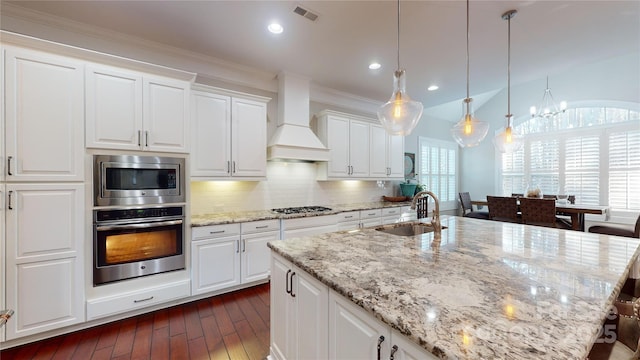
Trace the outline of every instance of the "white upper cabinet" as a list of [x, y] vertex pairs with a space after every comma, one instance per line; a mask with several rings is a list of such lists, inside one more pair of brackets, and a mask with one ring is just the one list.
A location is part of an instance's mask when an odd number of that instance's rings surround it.
[[404, 150], [404, 137], [400, 136], [390, 136], [382, 126], [372, 124], [371, 127], [370, 165], [370, 177], [380, 179], [403, 179], [404, 175], [404, 164], [403, 160]]
[[253, 179], [266, 177], [267, 115], [267, 106], [268, 98], [232, 92], [219, 89], [200, 87], [192, 92], [192, 133], [191, 156], [192, 161], [191, 176], [202, 179], [230, 178], [228, 177]]
[[330, 111], [324, 111], [318, 114], [318, 127], [317, 132], [320, 139], [330, 152], [330, 158], [328, 162], [319, 164], [320, 171], [319, 178], [368, 178], [370, 173], [369, 152], [371, 138], [370, 137], [370, 127], [372, 123], [366, 119], [347, 114]]
[[84, 106], [83, 79], [83, 63], [74, 59], [29, 49], [7, 46], [4, 53], [5, 59], [5, 131], [6, 180], [11, 182], [16, 181], [84, 181], [83, 163], [84, 147], [83, 141], [84, 125], [83, 110]]
[[86, 147], [125, 150], [136, 150], [183, 153], [188, 152], [187, 142], [189, 119], [189, 104], [190, 82], [91, 63], [86, 70]]

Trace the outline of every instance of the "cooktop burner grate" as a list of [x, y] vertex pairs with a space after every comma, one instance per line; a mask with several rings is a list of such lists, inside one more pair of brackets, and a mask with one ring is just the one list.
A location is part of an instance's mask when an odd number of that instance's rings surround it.
[[318, 212], [329, 211], [333, 209], [321, 206], [304, 206], [302, 207], [298, 207], [280, 208], [272, 209], [272, 211], [283, 214], [288, 214], [309, 213], [313, 213]]

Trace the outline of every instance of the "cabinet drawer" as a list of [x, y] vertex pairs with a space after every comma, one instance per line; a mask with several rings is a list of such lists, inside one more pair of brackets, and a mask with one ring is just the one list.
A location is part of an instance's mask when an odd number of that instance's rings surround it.
[[186, 297], [190, 295], [190, 279], [157, 287], [144, 289], [139, 291], [101, 298], [87, 301], [87, 320], [90, 320], [106, 316], [130, 311]]
[[242, 234], [248, 234], [260, 232], [275, 231], [280, 231], [280, 220], [275, 219], [273, 220], [267, 220], [247, 222], [241, 224], [241, 230]]
[[382, 215], [383, 217], [390, 216], [398, 216], [398, 217], [402, 214], [403, 210], [403, 207], [389, 207], [387, 208], [383, 208], [382, 211]]
[[338, 222], [359, 221], [360, 217], [360, 211], [351, 211], [349, 212], [345, 212], [338, 214], [337, 215], [337, 220]]
[[240, 235], [240, 226], [239, 222], [234, 224], [229, 224], [217, 225], [201, 227], [192, 227], [192, 239], [195, 240], [208, 238], [227, 237], [225, 236]]
[[362, 220], [374, 218], [378, 217], [378, 219], [381, 215], [381, 209], [373, 209], [369, 210], [361, 210], [360, 213], [360, 219]]

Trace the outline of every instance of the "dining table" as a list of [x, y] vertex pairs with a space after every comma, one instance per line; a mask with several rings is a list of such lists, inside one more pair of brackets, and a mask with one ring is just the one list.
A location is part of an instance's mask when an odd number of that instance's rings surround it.
[[[569, 216], [571, 221], [571, 229], [578, 231], [585, 231], [585, 214], [604, 215], [607, 220], [609, 216], [609, 206], [599, 205], [573, 204], [568, 202], [564, 203], [565, 202], [556, 201], [556, 215]], [[471, 200], [472, 205], [481, 206], [488, 206], [488, 200]]]

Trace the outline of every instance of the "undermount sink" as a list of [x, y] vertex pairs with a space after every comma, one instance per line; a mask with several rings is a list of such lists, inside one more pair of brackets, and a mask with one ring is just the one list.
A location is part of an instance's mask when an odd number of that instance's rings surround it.
[[[380, 227], [378, 227], [374, 230], [394, 235], [403, 236], [413, 236], [436, 231], [433, 226], [427, 223], [415, 222], [410, 222], [408, 223], [403, 223], [387, 225]], [[442, 229], [446, 229], [448, 227], [443, 226]]]

